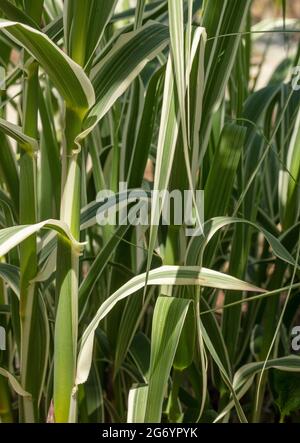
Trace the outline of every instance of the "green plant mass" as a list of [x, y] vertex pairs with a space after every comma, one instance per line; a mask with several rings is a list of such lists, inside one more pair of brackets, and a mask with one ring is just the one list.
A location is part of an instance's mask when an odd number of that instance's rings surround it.
[[251, 0], [0, 0], [0, 423], [204, 423], [300, 422], [300, 25], [298, 1]]

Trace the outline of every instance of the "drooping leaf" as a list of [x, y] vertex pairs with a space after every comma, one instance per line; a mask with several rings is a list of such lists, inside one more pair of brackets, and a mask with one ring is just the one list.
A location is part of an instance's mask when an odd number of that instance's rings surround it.
[[[208, 287], [264, 292], [263, 290], [252, 285], [241, 281], [230, 276], [208, 269], [196, 267], [165, 266], [149, 271], [147, 285], [199, 285], [204, 287]], [[119, 301], [129, 296], [145, 286], [146, 273], [134, 277], [108, 298], [100, 307], [95, 316], [86, 329], [82, 337], [77, 365], [77, 369], [76, 384], [84, 383], [89, 373], [92, 357], [94, 334], [100, 322], [113, 308]]]
[[89, 80], [82, 69], [73, 61], [43, 33], [26, 25], [20, 23], [8, 21], [0, 19], [0, 29], [6, 33], [11, 38], [26, 49], [41, 65], [49, 76], [54, 84], [70, 106], [76, 108], [84, 114], [94, 103], [95, 98], [93, 88]]
[[30, 394], [24, 390], [21, 386], [19, 382], [10, 372], [3, 368], [0, 368], [0, 374], [8, 379], [12, 387], [17, 394], [23, 397], [30, 397]]
[[38, 148], [38, 144], [37, 140], [36, 140], [31, 137], [30, 137], [23, 133], [22, 128], [7, 121], [0, 118], [0, 131], [1, 131], [12, 138], [17, 141], [20, 146], [26, 151], [30, 153], [37, 150]]

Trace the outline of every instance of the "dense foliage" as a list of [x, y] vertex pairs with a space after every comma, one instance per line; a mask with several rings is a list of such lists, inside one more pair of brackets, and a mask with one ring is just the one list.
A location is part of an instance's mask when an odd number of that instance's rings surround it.
[[[299, 21], [286, 17], [287, 2], [272, 2], [283, 18], [254, 23], [251, 0], [137, 0], [133, 2], [118, 0], [0, 0], [0, 57], [1, 71], [0, 142], [0, 321], [6, 349], [0, 351], [0, 422], [31, 422], [203, 422], [300, 421], [300, 357], [292, 346], [293, 327], [299, 325], [300, 127], [300, 92], [296, 66], [300, 64]], [[204, 228], [198, 235], [188, 236], [185, 225], [154, 223], [161, 214], [160, 202], [149, 191], [192, 191], [191, 214], [200, 217], [195, 196], [197, 190], [204, 190]], [[152, 206], [148, 225], [121, 223], [101, 225], [98, 219], [109, 211], [132, 209], [135, 201], [125, 199], [133, 188], [138, 196], [143, 189]], [[287, 55], [261, 87], [260, 78], [274, 34], [282, 43]], [[258, 41], [264, 48], [263, 55], [254, 58]], [[127, 189], [119, 190], [119, 182], [127, 183]], [[102, 201], [98, 194], [111, 190]]]

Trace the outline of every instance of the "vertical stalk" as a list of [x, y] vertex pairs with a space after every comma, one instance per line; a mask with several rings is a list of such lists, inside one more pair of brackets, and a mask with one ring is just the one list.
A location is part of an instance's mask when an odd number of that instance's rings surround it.
[[[8, 423], [13, 422], [13, 418], [11, 405], [10, 390], [9, 384], [7, 379], [0, 375], [0, 421], [4, 423]], [[5, 144], [6, 138], [2, 133], [0, 139], [0, 143], [3, 153], [3, 147], [8, 148], [7, 150], [8, 158], [12, 160], [13, 164], [15, 164], [9, 145], [6, 142]], [[0, 304], [4, 304], [7, 302], [4, 281], [0, 279]], [[0, 350], [0, 365], [3, 366], [8, 363], [7, 353], [3, 354]], [[5, 315], [0, 315], [0, 326], [6, 327], [7, 322]], [[6, 95], [4, 91], [0, 91], [0, 104], [2, 104], [2, 100]], [[12, 192], [11, 196], [15, 206], [18, 205], [18, 196], [14, 200]], [[16, 180], [15, 185], [11, 188], [18, 190], [18, 180]], [[3, 109], [0, 108], [0, 117], [3, 117]], [[2, 169], [6, 170], [6, 166]], [[14, 171], [17, 171], [16, 166]]]
[[[37, 260], [36, 235], [32, 235], [20, 245], [20, 312], [21, 334], [21, 382], [24, 389], [32, 394], [32, 399], [25, 397], [22, 401], [22, 408], [21, 421], [30, 422], [36, 421], [37, 417], [37, 384], [35, 379], [32, 375], [30, 368], [36, 362], [34, 342], [30, 339], [34, 325], [34, 313], [36, 309], [37, 301], [35, 295], [35, 285], [30, 282], [36, 276], [37, 268]], [[20, 224], [36, 224], [36, 162], [34, 154], [22, 151], [20, 161]], [[38, 89], [38, 65], [34, 61], [28, 68], [28, 77], [24, 82], [23, 117], [23, 129], [24, 133], [32, 137], [37, 138]], [[24, 61], [28, 58], [25, 54]]]
[[[71, 411], [72, 393], [75, 379], [77, 344], [78, 302], [78, 282], [79, 258], [69, 242], [59, 236], [58, 240], [56, 284], [57, 288], [57, 310], [55, 326], [54, 369], [54, 409], [56, 422], [62, 422], [75, 421], [75, 411]], [[65, 119], [65, 132], [62, 165], [62, 195], [60, 219], [68, 224], [74, 237], [79, 241], [81, 181], [81, 156], [74, 141], [80, 131], [82, 121], [80, 115], [75, 111], [67, 107]]]
[[[57, 258], [56, 287], [57, 311], [56, 315], [54, 345], [54, 413], [56, 422], [76, 422], [77, 393], [72, 391], [75, 383], [77, 350], [78, 318], [79, 258], [69, 242], [59, 237], [58, 239]], [[74, 238], [79, 241], [80, 237], [81, 180], [82, 157], [75, 141], [77, 135], [81, 132], [83, 115], [80, 109], [73, 109], [66, 105], [62, 166], [62, 183], [60, 219], [68, 225]], [[80, 65], [84, 67], [86, 56], [91, 1], [84, 0], [73, 4], [66, 2], [64, 8], [66, 23], [69, 23], [72, 30], [69, 35], [65, 35], [66, 49], [71, 58]]]
[[[21, 332], [21, 347], [20, 351], [21, 381], [23, 388], [32, 395], [32, 399], [27, 397], [22, 399], [22, 405], [20, 419], [26, 422], [33, 422], [38, 420], [38, 400], [40, 389], [40, 381], [36, 375], [38, 374], [41, 356], [33, 338], [37, 331], [37, 318], [38, 300], [36, 296], [36, 285], [31, 283], [37, 272], [37, 252], [36, 235], [32, 235], [20, 245], [20, 303], [19, 307]], [[19, 220], [20, 224], [33, 224], [37, 222], [36, 167], [36, 161], [34, 153], [21, 152], [20, 165], [20, 193]], [[38, 139], [38, 100], [39, 80], [38, 76], [39, 70], [38, 65], [34, 60], [27, 68], [27, 77], [24, 81], [23, 110], [23, 130], [25, 134], [34, 138]], [[38, 23], [41, 19], [44, 0], [38, 0], [34, 3], [28, 0], [24, 1], [25, 12], [29, 15]], [[24, 64], [30, 59], [29, 54], [24, 53]]]

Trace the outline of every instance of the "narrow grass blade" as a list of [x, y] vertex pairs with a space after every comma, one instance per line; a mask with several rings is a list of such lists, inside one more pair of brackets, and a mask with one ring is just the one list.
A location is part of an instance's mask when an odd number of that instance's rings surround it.
[[17, 141], [20, 146], [26, 151], [30, 153], [32, 153], [38, 149], [38, 142], [34, 138], [30, 137], [23, 133], [22, 128], [0, 118], [0, 131], [1, 131], [12, 138]]
[[194, 237], [190, 243], [186, 255], [186, 264], [197, 263], [200, 257], [202, 257], [203, 252], [207, 244], [220, 229], [231, 224], [240, 223], [247, 224], [262, 232], [272, 248], [275, 255], [279, 258], [293, 265], [295, 264], [295, 260], [278, 239], [272, 234], [256, 223], [246, 220], [233, 217], [216, 217], [207, 221], [204, 226], [204, 237]]
[[[86, 136], [104, 116], [115, 102], [125, 91], [150, 60], [156, 56], [164, 49], [168, 42], [169, 37], [167, 27], [154, 23], [150, 23], [126, 35], [122, 36], [110, 52], [92, 69], [92, 83], [95, 90], [96, 98], [96, 103], [85, 119], [84, 124], [84, 130], [79, 138]], [[143, 46], [138, 45], [143, 40]], [[122, 57], [122, 63], [120, 63], [120, 57]]]
[[3, 368], [0, 368], [0, 374], [8, 379], [12, 387], [17, 394], [23, 397], [30, 397], [30, 394], [23, 389], [18, 381], [10, 372]]
[[151, 353], [149, 379], [145, 417], [144, 421], [147, 423], [160, 423], [164, 396], [167, 383], [184, 323], [191, 301], [187, 299], [179, 299], [171, 297], [159, 297], [156, 302], [153, 316], [151, 340]]

